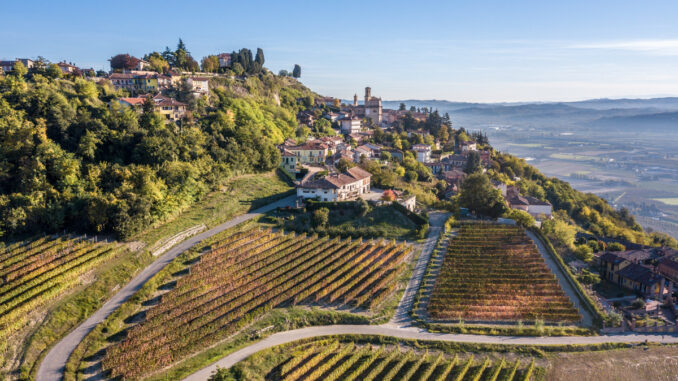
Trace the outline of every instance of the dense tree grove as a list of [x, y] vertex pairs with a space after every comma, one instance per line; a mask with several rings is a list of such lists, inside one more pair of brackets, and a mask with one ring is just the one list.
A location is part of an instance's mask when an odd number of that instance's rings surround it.
[[[20, 70], [0, 80], [0, 236], [69, 230], [96, 233], [112, 233], [121, 238], [127, 237], [157, 221], [180, 211], [220, 184], [220, 179], [240, 173], [271, 170], [279, 165], [280, 157], [275, 145], [294, 133], [296, 126], [297, 99], [312, 96], [310, 91], [291, 79], [279, 78], [269, 74], [240, 81], [225, 79], [217, 82], [208, 112], [200, 112], [201, 108], [194, 109], [195, 117], [176, 126], [146, 106], [142, 114], [118, 105], [117, 98], [126, 95], [106, 83], [99, 85], [83, 79], [70, 80], [54, 79], [38, 74], [27, 76], [25, 71]], [[279, 107], [275, 95], [283, 101]]]

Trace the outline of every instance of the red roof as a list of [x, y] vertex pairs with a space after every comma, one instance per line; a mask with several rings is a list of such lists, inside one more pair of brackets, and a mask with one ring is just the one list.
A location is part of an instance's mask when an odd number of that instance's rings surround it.
[[132, 105], [136, 106], [137, 105], [143, 105], [146, 99], [147, 98], [137, 97], [127, 97], [123, 98], [120, 98], [120, 100]]

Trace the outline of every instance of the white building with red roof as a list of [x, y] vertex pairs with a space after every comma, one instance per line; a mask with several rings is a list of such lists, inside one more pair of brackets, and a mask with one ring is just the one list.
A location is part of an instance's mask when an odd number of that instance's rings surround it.
[[362, 195], [370, 192], [370, 186], [371, 174], [359, 167], [353, 167], [341, 173], [337, 173], [326, 175], [320, 178], [302, 183], [297, 188], [297, 196], [306, 199], [317, 199], [321, 201], [343, 201], [355, 199]]

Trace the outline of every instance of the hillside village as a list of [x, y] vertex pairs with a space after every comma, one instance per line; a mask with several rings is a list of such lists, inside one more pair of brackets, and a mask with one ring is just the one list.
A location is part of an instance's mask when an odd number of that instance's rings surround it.
[[[465, 319], [483, 334], [523, 334], [523, 320], [530, 322], [538, 334], [590, 334], [593, 327], [607, 333], [657, 330], [678, 332], [678, 247], [663, 234], [643, 232], [626, 210], [617, 211], [595, 196], [574, 191], [567, 183], [545, 176], [522, 160], [494, 149], [485, 134], [452, 125], [449, 115], [424, 107], [383, 108], [382, 99], [365, 86], [363, 97], [347, 100], [315, 94], [299, 83], [301, 67], [275, 74], [264, 67], [263, 50], [213, 54], [196, 63], [180, 41], [176, 52], [152, 53], [140, 58], [121, 53], [111, 57], [109, 72], [77, 67], [74, 63], [22, 58], [0, 62], [1, 74], [10, 83], [27, 79], [64, 85], [76, 106], [111, 114], [106, 137], [71, 133], [75, 128], [48, 114], [49, 126], [32, 128], [36, 142], [55, 136], [67, 148], [66, 158], [80, 157], [89, 177], [76, 189], [85, 195], [54, 215], [62, 218], [51, 225], [65, 232], [69, 222], [86, 233], [82, 236], [45, 236], [30, 244], [10, 244], [0, 252], [7, 263], [0, 270], [17, 267], [12, 256], [59, 246], [67, 256], [81, 251], [102, 261], [124, 250], [116, 243], [137, 239], [166, 223], [171, 224], [206, 197], [220, 199], [199, 212], [212, 217], [223, 203], [257, 221], [232, 230], [220, 229], [211, 245], [205, 244], [161, 277], [168, 285], [154, 301], [133, 300], [130, 310], [152, 323], [136, 325], [137, 315], [111, 317], [110, 326], [135, 326], [111, 344], [102, 339], [110, 333], [98, 326], [86, 352], [78, 353], [81, 372], [102, 368], [124, 379], [134, 379], [145, 373], [147, 360], [155, 373], [190, 351], [215, 344], [280, 306], [326, 307], [360, 313], [374, 320], [399, 301], [417, 250], [423, 253], [418, 282], [430, 282], [413, 296], [407, 320], [424, 327], [466, 333]], [[14, 191], [1, 204], [7, 211], [3, 234], [23, 234], [48, 220], [41, 209], [38, 218], [28, 214], [40, 208], [25, 206]], [[188, 345], [180, 351], [165, 343], [162, 352], [148, 351], [143, 333], [173, 323], [178, 330], [159, 334], [168, 342]], [[167, 317], [174, 308], [192, 319], [231, 319], [199, 327], [205, 335], [184, 338], [185, 323]], [[173, 236], [150, 242], [156, 250], [209, 228], [202, 221], [199, 226], [171, 228]], [[192, 305], [189, 296], [222, 298], [238, 291], [237, 304], [217, 302]], [[90, 123], [89, 110], [70, 122], [103, 131], [107, 124]], [[63, 190], [63, 199], [77, 192], [60, 182], [54, 189]], [[253, 208], [258, 198], [267, 202], [266, 210]], [[460, 278], [455, 265], [475, 275]], [[268, 180], [284, 192], [270, 192]], [[224, 221], [211, 217], [209, 229]], [[257, 338], [274, 324], [252, 333]], [[265, 279], [265, 288], [251, 280]], [[44, 162], [63, 162], [51, 157]], [[106, 233], [105, 244], [97, 240]]]

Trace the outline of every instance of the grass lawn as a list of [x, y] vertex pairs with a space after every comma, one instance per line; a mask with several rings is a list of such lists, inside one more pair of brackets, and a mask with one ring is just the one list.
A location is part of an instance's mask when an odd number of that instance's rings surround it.
[[208, 194], [205, 198], [175, 216], [171, 220], [160, 223], [137, 235], [134, 239], [150, 245], [163, 238], [169, 237], [196, 225], [205, 224], [209, 228], [214, 226], [235, 216], [264, 205], [276, 195], [294, 189], [284, 181], [274, 172], [269, 173], [244, 175], [230, 180], [223, 185], [221, 190]]
[[330, 212], [330, 226], [338, 227], [342, 229], [352, 227], [358, 229], [370, 227], [388, 232], [388, 237], [403, 237], [409, 234], [416, 226], [411, 220], [390, 206], [381, 206], [373, 208], [366, 216], [359, 216], [354, 213], [339, 210]]
[[678, 197], [674, 197], [676, 198], [654, 198], [653, 200], [661, 202], [665, 204], [674, 206], [678, 206]]

